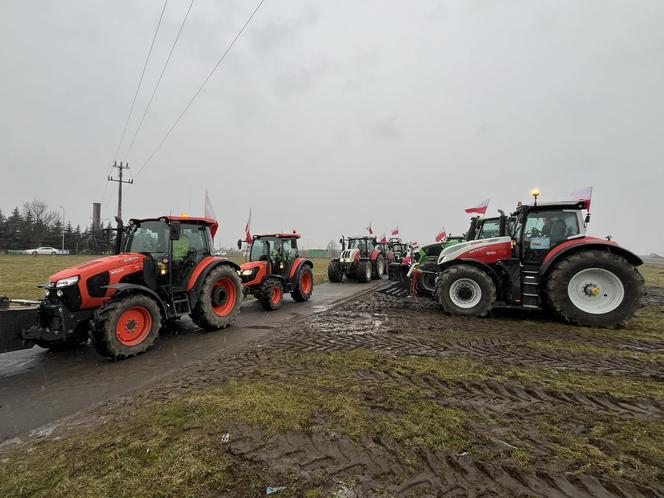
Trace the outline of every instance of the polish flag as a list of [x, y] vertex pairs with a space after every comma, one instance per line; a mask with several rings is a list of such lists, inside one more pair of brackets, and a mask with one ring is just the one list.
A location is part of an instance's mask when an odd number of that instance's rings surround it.
[[372, 229], [371, 222], [370, 222], [367, 228], [366, 228], [369, 234], [369, 235], [373, 235], [373, 233], [374, 233]]
[[245, 226], [245, 241], [247, 244], [251, 244], [253, 239], [252, 238], [250, 231], [251, 215], [251, 210], [250, 208], [249, 216], [248, 220]]
[[575, 200], [581, 200], [587, 202], [587, 208], [589, 211], [591, 201], [593, 186], [589, 186], [585, 188], [577, 191], [570, 194], [570, 197]]
[[207, 189], [205, 192], [204, 209], [204, 216], [209, 219], [217, 220], [217, 217], [215, 213], [211, 202], [208, 193]]
[[436, 242], [440, 242], [444, 240], [446, 237], [446, 231], [444, 227], [443, 226], [441, 230], [438, 234], [435, 239]]
[[483, 215], [485, 214], [489, 204], [490, 200], [491, 199], [487, 199], [477, 205], [476, 207], [466, 208], [465, 211], [467, 213], [475, 213]]
[[396, 236], [400, 235], [399, 234], [399, 227], [397, 227], [393, 229], [392, 228], [391, 235]]
[[388, 239], [385, 233], [383, 233], [382, 237], [380, 242], [384, 244], [388, 243]]

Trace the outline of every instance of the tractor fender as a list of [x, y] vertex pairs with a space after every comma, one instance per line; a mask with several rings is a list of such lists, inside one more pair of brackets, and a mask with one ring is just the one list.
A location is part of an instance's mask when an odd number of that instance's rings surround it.
[[167, 307], [159, 295], [154, 291], [148, 287], [136, 284], [126, 283], [118, 283], [105, 286], [105, 288], [115, 289], [116, 291], [112, 298], [101, 306], [95, 313], [96, 317], [101, 317], [104, 313], [106, 311], [115, 307], [116, 298], [125, 293], [145, 294], [153, 298], [158, 304], [165, 319], [167, 316]]
[[208, 256], [201, 261], [196, 267], [189, 278], [187, 289], [189, 296], [190, 305], [192, 309], [195, 307], [202, 288], [202, 285], [207, 275], [215, 268], [221, 265], [227, 265], [233, 268], [239, 274], [240, 270], [240, 266], [228, 259], [211, 256]]
[[297, 272], [301, 267], [308, 266], [313, 269], [313, 263], [310, 259], [304, 258], [297, 258], [292, 264], [289, 277], [292, 281]]
[[639, 266], [643, 264], [642, 259], [632, 252], [620, 246], [616, 242], [592, 237], [585, 237], [580, 239], [575, 239], [567, 241], [559, 245], [550, 251], [545, 258], [540, 269], [540, 275], [545, 275], [554, 265], [561, 258], [580, 251], [596, 249], [605, 250], [619, 255], [623, 257], [631, 264], [635, 266]]

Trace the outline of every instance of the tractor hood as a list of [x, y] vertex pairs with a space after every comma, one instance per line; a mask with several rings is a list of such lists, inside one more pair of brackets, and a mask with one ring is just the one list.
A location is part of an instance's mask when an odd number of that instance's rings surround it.
[[507, 243], [511, 243], [511, 239], [508, 235], [503, 237], [498, 237], [486, 239], [473, 240], [452, 245], [443, 248], [438, 258], [438, 264], [442, 264], [457, 258], [466, 252], [471, 251], [495, 244]]
[[49, 281], [52, 286], [59, 280], [79, 276], [81, 280], [86, 278], [103, 272], [108, 271], [112, 274], [123, 273], [129, 273], [141, 270], [146, 256], [139, 253], [124, 253], [95, 259], [63, 270], [50, 276]]
[[360, 259], [360, 253], [359, 249], [356, 248], [352, 249], [347, 249], [342, 251], [340, 255], [340, 262], [345, 263], [351, 263]]

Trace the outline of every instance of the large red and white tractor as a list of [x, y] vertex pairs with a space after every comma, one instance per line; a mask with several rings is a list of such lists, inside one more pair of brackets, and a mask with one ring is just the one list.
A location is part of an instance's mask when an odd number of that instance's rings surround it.
[[382, 279], [385, 272], [384, 256], [378, 244], [375, 236], [359, 236], [361, 237], [341, 237], [342, 250], [339, 258], [334, 258], [330, 260], [328, 267], [328, 277], [331, 282], [341, 282], [344, 275], [349, 279], [354, 279], [359, 282], [366, 283], [373, 279]]
[[[641, 306], [644, 293], [644, 280], [636, 268], [643, 263], [639, 257], [609, 238], [602, 239], [585, 235], [589, 215], [584, 218], [583, 212], [587, 207], [587, 201], [571, 201], [545, 204], [519, 205], [510, 218], [502, 215], [499, 221], [499, 230], [495, 237], [467, 241], [443, 249], [438, 257], [434, 296], [444, 310], [452, 315], [473, 316], [485, 315], [498, 304], [528, 308], [546, 308], [567, 322], [585, 326], [615, 327], [624, 325]], [[417, 280], [423, 277], [420, 269], [414, 268], [411, 274], [410, 288], [414, 294], [418, 289]]]

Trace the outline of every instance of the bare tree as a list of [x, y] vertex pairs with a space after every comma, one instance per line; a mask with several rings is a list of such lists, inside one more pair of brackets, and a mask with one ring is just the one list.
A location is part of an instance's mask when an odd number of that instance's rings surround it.
[[41, 245], [50, 228], [53, 226], [58, 219], [58, 214], [53, 211], [49, 211], [47, 206], [43, 201], [35, 200], [23, 204], [24, 219], [30, 220], [32, 234], [34, 238], [33, 240], [36, 244]]

